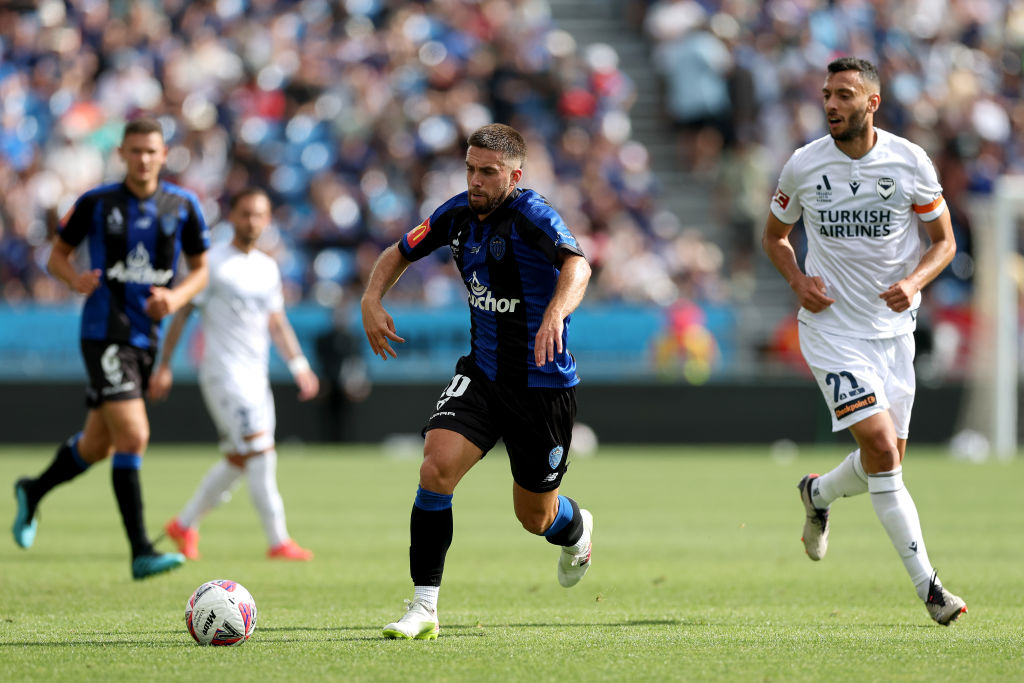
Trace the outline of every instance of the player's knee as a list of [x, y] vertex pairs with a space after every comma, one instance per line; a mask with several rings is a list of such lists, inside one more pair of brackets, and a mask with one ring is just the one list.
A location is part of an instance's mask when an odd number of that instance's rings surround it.
[[141, 425], [133, 425], [126, 428], [114, 436], [114, 447], [118, 452], [137, 453], [142, 454], [146, 449], [150, 435], [148, 425], [143, 424]]
[[550, 526], [553, 521], [553, 519], [548, 511], [528, 510], [516, 510], [517, 517], [525, 530], [535, 535], [542, 535]]
[[886, 472], [894, 470], [900, 463], [899, 451], [895, 442], [882, 436], [866, 440], [861, 446], [862, 463], [866, 473], [871, 474], [879, 472]]
[[106, 440], [102, 440], [91, 438], [84, 435], [79, 440], [77, 446], [78, 452], [82, 460], [90, 464], [96, 463], [111, 456], [114, 451], [113, 444]]
[[450, 473], [434, 458], [425, 458], [420, 468], [420, 485], [424, 488], [432, 492], [445, 494], [450, 493], [454, 490], [455, 480], [454, 476]]

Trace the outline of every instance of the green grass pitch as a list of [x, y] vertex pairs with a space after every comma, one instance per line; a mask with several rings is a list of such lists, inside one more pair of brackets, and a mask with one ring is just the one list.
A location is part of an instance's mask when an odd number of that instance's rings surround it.
[[[52, 455], [51, 447], [0, 447], [0, 522], [0, 680], [134, 680], [565, 681], [1022, 680], [1024, 672], [1024, 459], [976, 465], [953, 461], [937, 450], [911, 446], [904, 476], [919, 508], [930, 556], [949, 589], [965, 597], [971, 610], [949, 629], [931, 623], [865, 496], [835, 503], [830, 554], [819, 564], [806, 559], [799, 539], [803, 517], [795, 485], [805, 471], [827, 471], [846, 454], [838, 448], [805, 449], [786, 459], [773, 458], [767, 448], [609, 447], [573, 463], [561, 489], [595, 513], [593, 568], [581, 584], [567, 591], [556, 583], [556, 548], [522, 530], [513, 516], [507, 458], [500, 447], [469, 473], [455, 495], [455, 536], [440, 597], [441, 635], [433, 642], [384, 640], [379, 628], [399, 615], [412, 592], [407, 572], [408, 516], [416, 486], [419, 455], [396, 456], [376, 447], [282, 445], [278, 476], [293, 538], [317, 552], [311, 564], [267, 561], [264, 537], [244, 486], [204, 521], [200, 559], [175, 572], [136, 583], [130, 577], [127, 550], [105, 462], [44, 500], [36, 546], [27, 551], [15, 547], [8, 531], [14, 508], [10, 486], [18, 474], [37, 474]], [[253, 593], [259, 609], [254, 638], [237, 649], [194, 646], [183, 625], [183, 605], [195, 586], [214, 577], [238, 580]], [[142, 468], [148, 527], [155, 533], [178, 511], [216, 455], [212, 446], [173, 446], [154, 444]]]

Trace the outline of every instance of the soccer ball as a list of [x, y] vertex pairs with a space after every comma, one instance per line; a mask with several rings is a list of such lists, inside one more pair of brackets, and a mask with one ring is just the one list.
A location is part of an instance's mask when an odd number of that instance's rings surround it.
[[185, 622], [188, 631], [199, 645], [229, 646], [242, 644], [251, 636], [255, 628], [257, 615], [256, 604], [250, 593], [240, 584], [235, 581], [220, 579], [206, 582], [197, 588], [188, 600], [185, 611]]

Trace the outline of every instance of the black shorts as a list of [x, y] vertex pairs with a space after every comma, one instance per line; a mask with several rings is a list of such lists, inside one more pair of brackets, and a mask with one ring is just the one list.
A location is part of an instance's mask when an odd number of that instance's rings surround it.
[[89, 384], [86, 390], [86, 403], [89, 408], [95, 408], [104, 402], [138, 398], [142, 398], [146, 391], [156, 356], [151, 350], [143, 349], [119, 342], [82, 339], [81, 344], [82, 355], [89, 378]]
[[504, 440], [514, 481], [528, 491], [539, 493], [557, 489], [568, 466], [568, 455], [577, 406], [574, 388], [511, 388], [502, 386], [486, 378], [468, 357], [461, 357], [457, 364], [456, 373], [437, 401], [434, 412], [423, 429], [423, 434], [432, 429], [447, 429], [461, 434], [486, 454], [500, 438]]

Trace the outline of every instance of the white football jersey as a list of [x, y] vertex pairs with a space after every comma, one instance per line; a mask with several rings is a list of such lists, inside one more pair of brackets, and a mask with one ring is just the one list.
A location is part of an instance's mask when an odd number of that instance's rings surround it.
[[793, 225], [802, 215], [808, 244], [804, 269], [807, 275], [822, 277], [827, 295], [836, 302], [817, 314], [801, 308], [798, 320], [827, 332], [869, 340], [892, 337], [914, 331], [920, 300], [919, 292], [908, 311], [896, 314], [878, 296], [917, 268], [923, 251], [917, 218], [927, 223], [940, 217], [946, 209], [936, 171], [923, 149], [910, 141], [876, 128], [877, 142], [863, 158], [853, 160], [840, 150], [830, 136], [825, 136], [795, 151], [784, 166], [770, 208], [781, 222]]
[[206, 377], [232, 378], [237, 385], [256, 388], [267, 382], [270, 342], [269, 317], [272, 312], [283, 311], [283, 296], [280, 272], [275, 260], [255, 248], [246, 254], [229, 243], [212, 247], [208, 252], [209, 284], [192, 302], [200, 309], [204, 343], [200, 374]]

